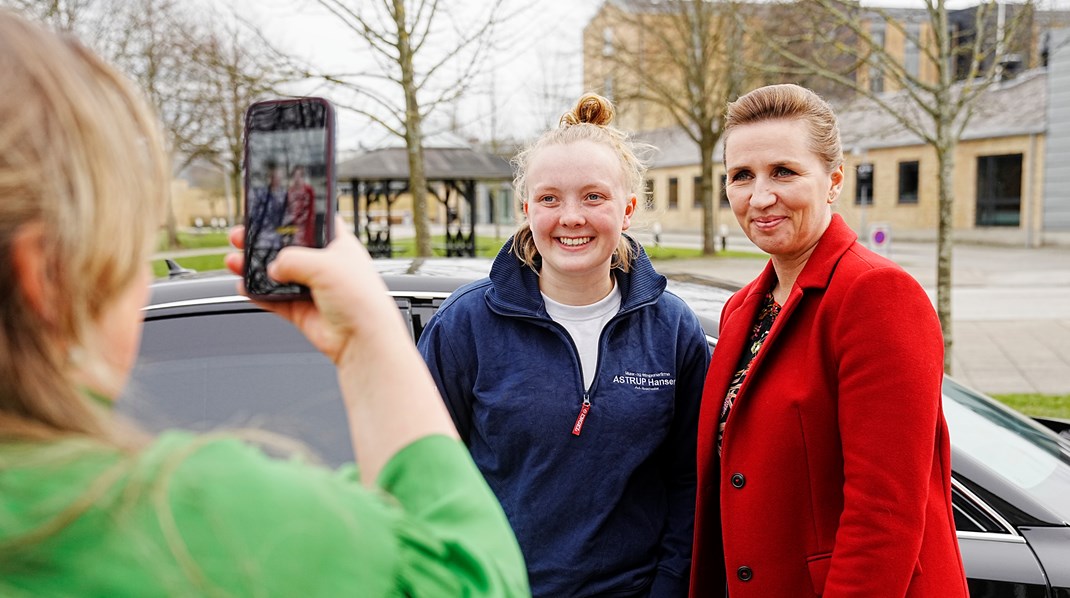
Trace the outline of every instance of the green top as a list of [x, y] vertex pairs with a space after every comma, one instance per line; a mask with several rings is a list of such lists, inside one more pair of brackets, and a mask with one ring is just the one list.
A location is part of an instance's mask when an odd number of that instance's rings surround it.
[[404, 448], [387, 463], [377, 481], [381, 493], [361, 487], [353, 468], [335, 473], [295, 461], [275, 460], [236, 439], [168, 432], [142, 453], [128, 454], [85, 438], [46, 443], [0, 443], [0, 596], [146, 596], [330, 596], [500, 596], [529, 595], [522, 556], [504, 514], [460, 442], [443, 436], [428, 436]]

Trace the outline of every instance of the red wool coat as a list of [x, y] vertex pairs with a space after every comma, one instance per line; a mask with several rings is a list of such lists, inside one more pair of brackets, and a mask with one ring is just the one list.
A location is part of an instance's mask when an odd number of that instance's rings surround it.
[[770, 263], [759, 277], [732, 297], [722, 312], [719, 337], [704, 390], [698, 443], [698, 488], [691, 590], [692, 597], [724, 597], [727, 584], [731, 598], [834, 596], [955, 598], [968, 596], [951, 507], [949, 434], [941, 409], [942, 335], [932, 304], [919, 284], [896, 264], [858, 245], [856, 236], [836, 214], [794, 285], [730, 412], [723, 440], [723, 459], [718, 459], [715, 442], [720, 408], [764, 296], [773, 285], [775, 274]]

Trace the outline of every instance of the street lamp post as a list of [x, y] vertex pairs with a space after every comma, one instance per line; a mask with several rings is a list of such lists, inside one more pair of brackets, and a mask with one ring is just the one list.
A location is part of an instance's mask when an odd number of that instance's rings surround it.
[[856, 164], [856, 183], [858, 187], [860, 210], [860, 227], [859, 234], [862, 239], [865, 246], [869, 247], [869, 237], [867, 229], [866, 214], [867, 206], [870, 201], [871, 187], [873, 168], [872, 164], [865, 162], [866, 156], [866, 149], [859, 146], [853, 147], [850, 153]]
[[860, 187], [860, 230], [861, 234], [865, 240], [865, 245], [869, 248], [869, 237], [867, 229], [866, 212], [869, 201], [870, 183], [873, 168], [871, 164], [863, 163], [858, 165], [857, 170]]

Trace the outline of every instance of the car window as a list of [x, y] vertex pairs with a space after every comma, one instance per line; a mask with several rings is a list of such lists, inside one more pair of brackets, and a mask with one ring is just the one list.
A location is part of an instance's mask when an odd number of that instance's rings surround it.
[[944, 387], [944, 410], [953, 442], [990, 471], [1006, 482], [1026, 492], [1065, 520], [1070, 521], [1070, 449], [1064, 441], [1047, 429], [1021, 415], [950, 380], [946, 380]]
[[271, 431], [305, 443], [314, 454], [327, 463], [335, 466], [353, 459], [347, 423], [333, 364], [311, 346], [294, 327], [271, 313], [251, 311], [146, 320], [139, 360], [126, 393], [116, 407], [152, 431], [174, 428], [202, 431], [237, 428]]

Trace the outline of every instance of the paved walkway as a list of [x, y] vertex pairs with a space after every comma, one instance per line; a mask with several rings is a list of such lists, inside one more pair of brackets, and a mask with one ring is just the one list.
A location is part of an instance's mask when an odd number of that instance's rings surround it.
[[[1051, 247], [1040, 248], [1004, 247], [959, 244], [955, 248], [952, 261], [952, 375], [961, 382], [990, 394], [1018, 393], [1070, 394], [1070, 249]], [[701, 275], [742, 283], [752, 280], [766, 264], [764, 260], [737, 258], [670, 260], [656, 264], [660, 271]], [[888, 255], [912, 274], [935, 300], [935, 244], [897, 241], [890, 246]], [[754, 249], [744, 237], [730, 239], [729, 249]], [[665, 243], [687, 245], [694, 240], [666, 238]]]

